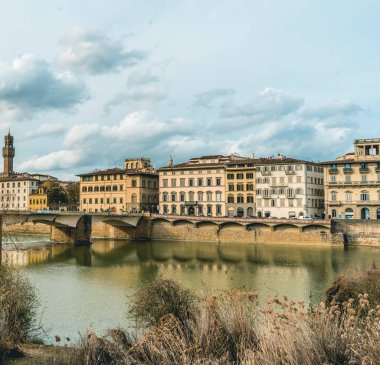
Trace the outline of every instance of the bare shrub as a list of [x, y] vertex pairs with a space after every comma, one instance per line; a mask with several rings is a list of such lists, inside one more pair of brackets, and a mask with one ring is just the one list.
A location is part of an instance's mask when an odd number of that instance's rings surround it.
[[197, 306], [196, 305], [197, 298], [192, 292], [182, 287], [174, 281], [160, 279], [146, 285], [139, 290], [137, 292], [132, 299], [132, 305], [129, 313], [139, 326], [154, 326], [160, 323], [161, 319], [167, 315], [172, 315], [182, 324], [187, 326], [195, 319]]
[[0, 266], [0, 351], [4, 352], [15, 348], [18, 344], [27, 342], [36, 331], [36, 311], [39, 305], [35, 291], [32, 285], [21, 275], [19, 271], [9, 264], [6, 263]]

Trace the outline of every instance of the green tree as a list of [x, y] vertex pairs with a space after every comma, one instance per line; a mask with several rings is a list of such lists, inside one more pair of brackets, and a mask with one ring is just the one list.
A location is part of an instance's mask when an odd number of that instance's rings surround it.
[[79, 201], [79, 182], [72, 182], [68, 184], [66, 188], [67, 202], [70, 204], [77, 204]]

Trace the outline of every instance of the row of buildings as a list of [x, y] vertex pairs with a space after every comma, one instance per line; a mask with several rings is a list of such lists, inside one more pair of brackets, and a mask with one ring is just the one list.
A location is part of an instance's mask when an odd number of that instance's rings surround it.
[[148, 158], [125, 159], [124, 168], [100, 170], [78, 175], [80, 179], [80, 210], [86, 212], [112, 211], [117, 213], [147, 211], [165, 214], [207, 216], [300, 218], [313, 217], [329, 217], [339, 219], [380, 219], [380, 139], [362, 139], [354, 141], [354, 152], [332, 161], [318, 163], [281, 156], [265, 158], [244, 157], [233, 154], [229, 155], [214, 155], [192, 158], [186, 162], [175, 165], [171, 156], [166, 166], [155, 170]]
[[[235, 154], [227, 155], [214, 155], [192, 158], [186, 162], [175, 165], [171, 156], [167, 165], [156, 170], [148, 158], [125, 159], [123, 168], [116, 168], [94, 171], [78, 175], [80, 179], [80, 190], [79, 209], [84, 212], [108, 212], [123, 213], [147, 211], [178, 215], [297, 218], [314, 217], [330, 217], [336, 219], [380, 219], [380, 139], [360, 139], [354, 141], [354, 151], [331, 161], [317, 163], [280, 156], [266, 158], [244, 157]], [[13, 162], [15, 151], [13, 135], [5, 135], [2, 152], [4, 160], [4, 171], [0, 175], [0, 210], [36, 210], [47, 209], [48, 205], [44, 183], [59, 180], [52, 176], [41, 174], [17, 173], [13, 171]]]

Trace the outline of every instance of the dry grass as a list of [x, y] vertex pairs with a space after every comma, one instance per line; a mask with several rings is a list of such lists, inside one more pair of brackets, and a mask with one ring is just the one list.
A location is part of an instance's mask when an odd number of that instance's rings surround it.
[[17, 350], [17, 346], [30, 340], [36, 329], [36, 312], [38, 305], [38, 301], [34, 289], [28, 281], [13, 267], [6, 263], [0, 266], [0, 360], [5, 353]]
[[137, 296], [132, 313], [137, 313], [137, 322], [144, 323], [144, 333], [138, 338], [132, 336], [122, 329], [113, 330], [103, 337], [90, 333], [83, 337], [80, 345], [68, 355], [49, 360], [48, 364], [100, 365], [107, 364], [154, 365], [236, 365], [380, 365], [380, 305], [372, 305], [367, 293], [338, 303], [335, 299], [327, 307], [322, 303], [316, 308], [307, 307], [304, 303], [275, 299], [268, 302], [265, 308], [259, 308], [257, 301], [257, 294], [253, 293], [230, 291], [222, 295], [201, 299], [197, 299], [177, 284], [166, 281], [160, 281], [144, 288]]

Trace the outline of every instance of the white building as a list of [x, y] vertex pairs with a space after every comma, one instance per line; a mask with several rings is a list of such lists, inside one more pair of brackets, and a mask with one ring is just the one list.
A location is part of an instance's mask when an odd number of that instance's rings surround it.
[[264, 158], [255, 160], [256, 172], [256, 214], [260, 217], [297, 218], [322, 216], [324, 209], [324, 191], [323, 168], [316, 163], [279, 156], [278, 158]]

